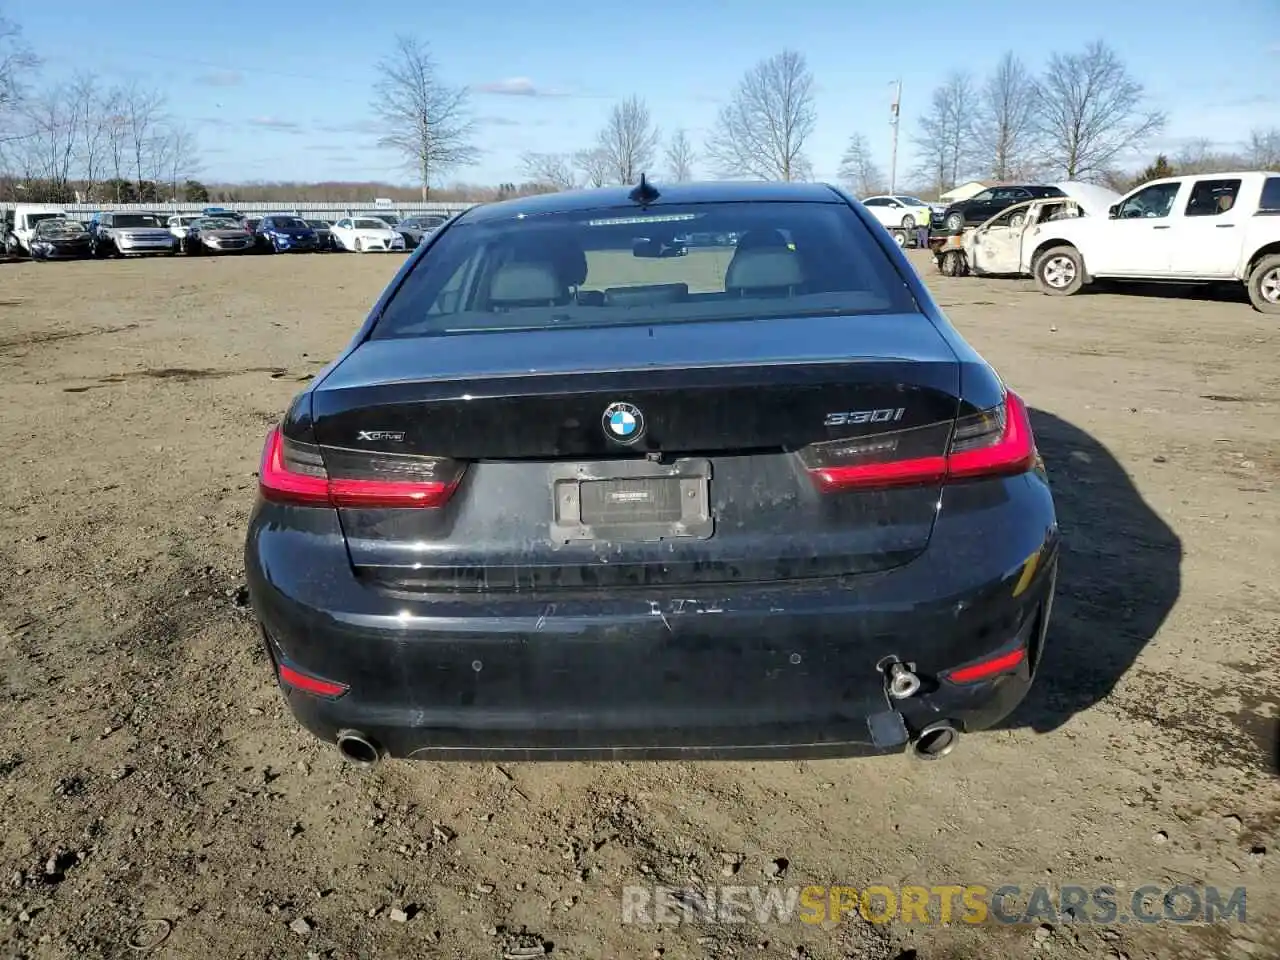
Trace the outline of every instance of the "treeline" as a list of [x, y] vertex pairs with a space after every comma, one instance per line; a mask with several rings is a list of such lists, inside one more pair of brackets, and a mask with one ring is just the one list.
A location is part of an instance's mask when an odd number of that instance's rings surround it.
[[[893, 186], [931, 199], [970, 179], [997, 182], [1084, 180], [1123, 190], [1150, 177], [1147, 169], [1135, 177], [1125, 164], [1166, 128], [1167, 115], [1149, 106], [1143, 86], [1108, 45], [1099, 40], [1076, 52], [1051, 54], [1042, 72], [1034, 74], [1014, 53], [1006, 53], [988, 76], [978, 78], [966, 71], [955, 71], [930, 95], [909, 136], [917, 161]], [[812, 177], [813, 167], [805, 145], [818, 125], [813, 95], [815, 81], [801, 54], [786, 51], [756, 64], [742, 76], [698, 151], [683, 129], [663, 138], [643, 100], [634, 96], [616, 105], [592, 143], [575, 152], [526, 154], [521, 161], [529, 180], [553, 189], [633, 182], [638, 170], [658, 171], [670, 180], [689, 180], [699, 171], [713, 176], [798, 181]], [[1190, 143], [1173, 158], [1160, 157], [1159, 168], [1188, 173], [1280, 168], [1280, 128], [1251, 130], [1235, 151], [1214, 150], [1208, 140]], [[892, 182], [862, 131], [853, 132], [839, 166], [839, 178], [860, 197], [885, 192]], [[891, 115], [897, 122], [902, 104], [895, 97]]]
[[[378, 181], [357, 182], [339, 181], [310, 182], [298, 181], [273, 181], [240, 183], [212, 183], [207, 186], [208, 196], [215, 203], [290, 201], [305, 202], [368, 203], [377, 198], [385, 198], [397, 202], [417, 202], [421, 200], [421, 188]], [[443, 202], [485, 202], [544, 191], [540, 185], [531, 183], [490, 186], [458, 182], [431, 191], [429, 198]]]
[[198, 151], [193, 130], [168, 112], [164, 95], [135, 82], [114, 86], [91, 72], [80, 72], [69, 81], [38, 85], [40, 61], [23, 43], [18, 26], [0, 17], [0, 168], [3, 172], [4, 199], [70, 202], [76, 199], [126, 202], [131, 199], [179, 199], [197, 169]]
[[[1033, 73], [1012, 51], [1005, 54], [991, 73], [981, 79], [966, 71], [955, 71], [932, 93], [912, 139], [918, 160], [912, 175], [939, 193], [972, 179], [995, 181], [1080, 180], [1126, 189], [1136, 181], [1124, 162], [1166, 128], [1167, 114], [1147, 106], [1144, 88], [1110, 47], [1100, 40], [1075, 53], [1053, 53], [1040, 73]], [[1280, 162], [1280, 129], [1251, 130], [1234, 151], [1216, 151], [1207, 139], [1188, 144], [1171, 163], [1166, 156], [1165, 166], [1183, 173], [1206, 173], [1232, 169], [1268, 169]], [[860, 182], [881, 180], [875, 167], [853, 161], [851, 171]], [[846, 162], [858, 160], [857, 143], [852, 143]], [[1137, 181], [1150, 179], [1143, 170]]]

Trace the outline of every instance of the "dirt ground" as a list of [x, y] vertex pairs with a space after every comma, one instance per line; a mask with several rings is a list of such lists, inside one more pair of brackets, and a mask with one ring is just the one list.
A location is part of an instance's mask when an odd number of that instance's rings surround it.
[[[502, 957], [655, 958], [757, 956], [883, 960], [1052, 957], [1280, 957], [1280, 787], [1274, 766], [1280, 714], [1279, 326], [1238, 300], [1104, 293], [1050, 300], [1024, 282], [943, 278], [912, 254], [953, 321], [1031, 404], [1068, 544], [1042, 678], [1031, 698], [1001, 729], [965, 738], [951, 757], [931, 765], [904, 757], [814, 763], [457, 765], [391, 763], [355, 770], [294, 725], [276, 691], [245, 606], [241, 552], [263, 434], [302, 383], [345, 344], [401, 258], [337, 255], [0, 266], [0, 856], [0, 955], [7, 957]], [[621, 887], [654, 881], [675, 884], [1081, 884], [1247, 886], [1246, 924], [922, 925], [916, 923], [622, 925]]]

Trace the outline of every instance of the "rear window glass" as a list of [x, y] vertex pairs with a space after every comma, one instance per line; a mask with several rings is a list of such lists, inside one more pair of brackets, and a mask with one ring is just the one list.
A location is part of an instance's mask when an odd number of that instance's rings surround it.
[[1280, 175], [1266, 178], [1264, 183], [1259, 204], [1259, 213], [1280, 214]]
[[158, 216], [142, 214], [115, 214], [114, 219], [114, 226], [122, 228], [153, 228], [166, 226]]
[[843, 203], [708, 203], [667, 207], [658, 212], [629, 207], [476, 222], [461, 221], [447, 227], [390, 300], [370, 336], [376, 339], [502, 330], [647, 324], [798, 316], [916, 312], [917, 307], [902, 277], [857, 215]]

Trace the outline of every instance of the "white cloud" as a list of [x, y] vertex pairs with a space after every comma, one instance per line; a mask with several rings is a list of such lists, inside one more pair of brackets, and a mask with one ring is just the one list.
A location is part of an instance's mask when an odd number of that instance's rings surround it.
[[540, 87], [532, 79], [525, 77], [513, 77], [500, 80], [478, 84], [471, 87], [475, 92], [491, 95], [525, 97], [544, 97], [567, 96], [567, 92]]

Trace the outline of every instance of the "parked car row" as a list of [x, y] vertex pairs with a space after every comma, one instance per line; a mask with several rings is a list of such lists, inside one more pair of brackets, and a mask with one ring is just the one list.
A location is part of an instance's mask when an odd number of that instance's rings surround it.
[[401, 252], [415, 248], [447, 220], [443, 215], [419, 215], [402, 220], [391, 214], [359, 214], [333, 222], [287, 214], [275, 214], [257, 218], [215, 206], [196, 214], [103, 211], [81, 220], [52, 205], [16, 205], [4, 221], [4, 250], [11, 256], [29, 256], [35, 260], [154, 255], [206, 255], [240, 253], [345, 252]]
[[1058, 186], [1033, 184], [1007, 184], [984, 190], [972, 197], [948, 204], [927, 202], [909, 195], [880, 195], [864, 198], [861, 202], [872, 215], [891, 232], [900, 245], [906, 244], [913, 233], [921, 228], [927, 229], [931, 235], [958, 235], [967, 227], [978, 225], [1015, 205], [1042, 198], [1061, 198], [1066, 196]]

